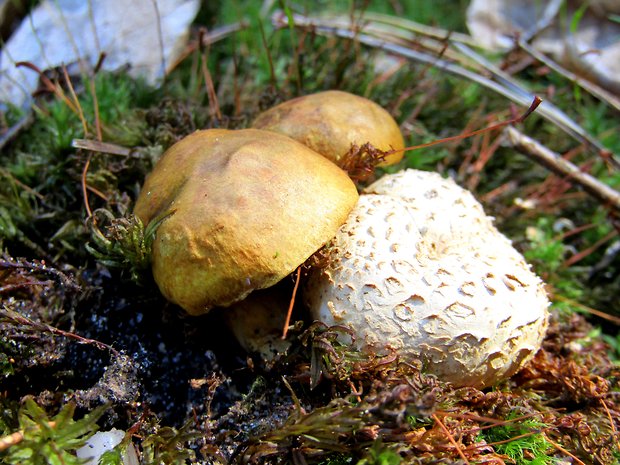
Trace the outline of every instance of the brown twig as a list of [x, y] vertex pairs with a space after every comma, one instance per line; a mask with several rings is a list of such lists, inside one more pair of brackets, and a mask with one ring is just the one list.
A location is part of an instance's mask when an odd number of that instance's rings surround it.
[[285, 340], [287, 335], [288, 329], [290, 322], [293, 308], [300, 280], [301, 266], [297, 268], [296, 275], [296, 279], [288, 310], [287, 315], [283, 329], [282, 340]]
[[[1, 452], [13, 446], [18, 444], [23, 441], [24, 437], [24, 430], [21, 430], [0, 438], [0, 452]], [[56, 426], [56, 422], [52, 421], [46, 422], [50, 428], [54, 428]]]
[[611, 207], [617, 211], [620, 211], [620, 192], [619, 192], [604, 184], [591, 175], [580, 170], [577, 166], [563, 158], [561, 155], [552, 151], [535, 140], [527, 136], [515, 128], [510, 126], [505, 129], [506, 141], [518, 151], [527, 156], [548, 169], [558, 175], [564, 177], [570, 182], [579, 186], [589, 194], [606, 205]]
[[447, 428], [442, 422], [436, 414], [432, 414], [431, 416], [436, 423], [437, 423], [447, 436], [452, 445], [455, 447], [458, 454], [464, 462], [468, 465], [470, 465], [470, 463], [466, 457], [463, 451]]
[[219, 121], [222, 121], [222, 116], [217, 95], [211, 74], [208, 68], [208, 62], [209, 46], [207, 42], [206, 46], [202, 38], [203, 36], [207, 35], [207, 31], [205, 28], [201, 28], [199, 35], [199, 41], [201, 52], [200, 57], [201, 69], [205, 83], [206, 90], [209, 102], [210, 113]]
[[600, 399], [599, 400], [600, 404], [602, 405], [606, 413], [609, 420], [614, 442], [616, 443], [616, 447], [619, 452], [620, 450], [620, 443], [618, 440], [618, 432], [613, 420], [611, 413], [604, 400], [602, 398]]
[[77, 334], [59, 329], [48, 324], [36, 322], [14, 311], [7, 308], [0, 309], [0, 316], [3, 316], [14, 323], [36, 328], [38, 330], [48, 332], [54, 335], [64, 337], [75, 340], [82, 344], [92, 345], [101, 350], [107, 350], [117, 357], [121, 354], [115, 349], [109, 345], [99, 341], [81, 336]]
[[34, 120], [32, 113], [29, 113], [23, 117], [16, 123], [12, 126], [6, 129], [0, 136], [0, 151], [23, 130], [29, 126]]
[[571, 257], [564, 261], [563, 266], [565, 267], [569, 267], [590, 255], [596, 250], [609, 241], [618, 235], [618, 230], [612, 230], [606, 235], [591, 246], [571, 256]]
[[217, 28], [205, 34], [199, 33], [199, 40], [191, 41], [179, 55], [179, 57], [170, 65], [168, 70], [169, 72], [173, 70], [182, 62], [202, 45], [209, 45], [217, 42], [233, 34], [246, 28], [248, 23], [242, 22], [235, 23]]
[[74, 105], [72, 101], [68, 98], [60, 86], [56, 85], [51, 79], [46, 76], [44, 72], [40, 70], [37, 66], [29, 62], [17, 62], [15, 66], [18, 67], [24, 67], [29, 69], [37, 73], [39, 77], [40, 82], [43, 84], [45, 92], [49, 92], [54, 94], [70, 108], [73, 113], [78, 114], [78, 109]]
[[461, 133], [455, 136], [452, 136], [417, 145], [406, 147], [400, 150], [392, 150], [385, 153], [386, 156], [399, 151], [410, 151], [445, 143], [459, 140], [485, 133], [518, 123], [522, 122], [535, 111], [538, 106], [542, 103], [542, 99], [535, 95], [534, 99], [526, 111], [521, 115], [499, 123], [480, 129], [469, 132]]
[[582, 311], [596, 316], [611, 322], [619, 326], [620, 326], [620, 318], [590, 307], [584, 305], [571, 299], [555, 293], [551, 287], [550, 292], [550, 297], [554, 300], [558, 300], [562, 301], [579, 308]]
[[86, 161], [83, 168], [81, 176], [81, 186], [83, 197], [83, 201], [87, 214], [87, 218], [93, 217], [92, 211], [90, 207], [88, 197], [87, 174], [89, 168], [92, 155], [93, 154], [89, 153]]
[[[427, 53], [421, 50], [414, 49], [409, 43], [396, 40], [388, 34], [372, 35], [372, 31], [365, 29], [361, 33], [358, 27], [349, 23], [343, 25], [341, 21], [335, 21], [330, 18], [309, 17], [295, 14], [293, 16], [295, 28], [303, 28], [315, 34], [338, 37], [354, 40], [358, 43], [418, 62], [430, 64], [435, 68], [478, 84], [511, 100], [520, 105], [525, 105], [532, 100], [533, 94], [515, 80], [503, 75], [498, 69], [479, 54], [475, 54], [480, 67], [470, 69], [459, 65], [451, 61], [437, 57], [435, 53]], [[545, 101], [537, 113], [580, 142], [586, 143], [608, 159], [615, 166], [620, 166], [620, 162], [595, 138], [590, 135], [564, 112], [549, 101]], [[272, 17], [272, 22], [275, 28], [290, 27], [288, 17], [281, 11], [276, 11]], [[455, 48], [464, 45], [456, 43]], [[487, 72], [492, 74], [491, 78], [487, 77]], [[473, 55], [473, 51], [468, 56]]]
[[88, 137], [89, 133], [88, 126], [84, 113], [74, 88], [70, 77], [67, 70], [66, 66], [63, 66], [62, 69], [64, 79], [67, 86], [69, 90], [71, 97], [73, 101], [73, 106], [75, 112], [78, 116], [82, 125], [85, 137]]
[[581, 87], [594, 96], [607, 103], [618, 111], [620, 111], [620, 100], [615, 95], [594, 83], [593, 83], [566, 69], [549, 57], [537, 50], [521, 38], [517, 42], [518, 47], [522, 49], [535, 59], [556, 72], [565, 78], [571, 81]]
[[98, 100], [96, 90], [95, 80], [93, 75], [90, 80], [90, 87], [91, 95], [93, 99], [94, 109], [95, 127], [96, 137], [99, 142], [103, 140], [102, 130]]
[[546, 441], [548, 441], [554, 448], [572, 458], [576, 464], [581, 465], [586, 465], [586, 464], [574, 455], [558, 444], [550, 439], [546, 434], [542, 433]]

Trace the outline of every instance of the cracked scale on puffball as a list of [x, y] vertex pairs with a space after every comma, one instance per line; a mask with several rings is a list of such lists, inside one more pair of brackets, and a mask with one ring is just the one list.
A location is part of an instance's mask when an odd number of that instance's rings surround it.
[[357, 335], [356, 343], [360, 348], [381, 353], [394, 349], [404, 358], [420, 360], [424, 370], [458, 386], [486, 387], [511, 376], [539, 350], [546, 329], [549, 303], [542, 281], [532, 272], [522, 256], [494, 226], [472, 194], [435, 173], [408, 170], [385, 176], [366, 189], [328, 250], [328, 266], [312, 273], [306, 288], [306, 299], [313, 317], [330, 325], [342, 324], [351, 326]]

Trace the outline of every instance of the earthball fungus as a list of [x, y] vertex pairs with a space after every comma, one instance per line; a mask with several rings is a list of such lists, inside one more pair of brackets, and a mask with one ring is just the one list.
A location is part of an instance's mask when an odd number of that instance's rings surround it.
[[253, 127], [276, 132], [287, 135], [337, 163], [347, 154], [353, 144], [359, 146], [368, 142], [375, 148], [385, 152], [395, 150], [397, 151], [388, 155], [380, 165], [388, 165], [396, 163], [403, 158], [404, 140], [398, 125], [389, 113], [379, 105], [365, 98], [345, 92], [332, 90], [299, 97], [282, 103], [260, 114], [253, 123]]
[[161, 158], [146, 180], [135, 207], [135, 214], [145, 223], [162, 220], [157, 229], [152, 252], [152, 266], [154, 278], [164, 296], [193, 315], [205, 313], [214, 306], [227, 306], [246, 297], [251, 291], [272, 286], [294, 270], [334, 235], [357, 201], [357, 189], [347, 174], [330, 161], [303, 145], [283, 135], [254, 129], [236, 130], [211, 129], [193, 133], [172, 146]]
[[493, 225], [471, 193], [435, 173], [407, 170], [393, 175], [387, 175], [368, 187], [328, 248], [328, 265], [312, 274], [307, 285], [305, 297], [313, 317], [331, 325], [342, 324], [351, 326], [357, 335], [356, 343], [363, 349], [378, 352], [395, 350], [404, 358], [420, 360], [426, 371], [458, 386], [485, 387], [511, 376], [539, 350], [547, 324], [548, 301], [543, 284], [508, 240]]

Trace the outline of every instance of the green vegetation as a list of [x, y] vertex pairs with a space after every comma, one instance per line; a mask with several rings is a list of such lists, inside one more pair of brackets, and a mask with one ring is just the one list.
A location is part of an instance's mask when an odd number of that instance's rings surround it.
[[554, 449], [544, 435], [544, 430], [549, 427], [535, 418], [527, 418], [520, 420], [515, 414], [511, 414], [506, 419], [506, 424], [490, 428], [481, 434], [482, 438], [490, 444], [495, 444], [494, 447], [498, 453], [506, 455], [511, 461], [517, 465], [549, 465], [555, 462], [547, 454]]
[[[559, 446], [585, 463], [618, 464], [620, 337], [615, 326], [593, 319], [596, 329], [585, 321], [593, 309], [619, 317], [620, 264], [612, 246], [618, 243], [618, 217], [615, 211], [502, 143], [498, 131], [407, 153], [402, 163], [385, 171], [413, 168], [438, 171], [471, 189], [546, 282], [553, 297], [553, 314], [544, 348], [521, 373], [491, 390], [456, 389], [420, 372], [419, 367], [396, 356], [369, 357], [352, 348], [349, 329], [297, 323], [290, 334], [291, 350], [268, 363], [240, 351], [215, 314], [190, 320], [164, 300], [150, 278], [150, 250], [159, 222], [145, 226], [131, 212], [142, 182], [166, 147], [199, 128], [245, 128], [262, 109], [296, 95], [337, 87], [375, 100], [397, 117], [409, 145], [419, 145], [512, 118], [511, 103], [481, 86], [423, 64], [391, 57], [378, 48], [297, 27], [274, 28], [270, 16], [276, 8], [301, 14], [379, 12], [463, 32], [465, 1], [429, 0], [350, 2], [276, 2], [266, 11], [265, 2], [235, 0], [205, 5], [196, 24], [210, 28], [245, 20], [248, 27], [204, 49], [196, 48], [156, 90], [120, 72], [71, 77], [76, 93], [75, 99], [61, 76], [29, 116], [11, 107], [2, 116], [0, 128], [11, 127], [25, 117], [33, 118], [2, 150], [0, 180], [0, 431], [4, 437], [19, 431], [24, 437], [0, 453], [2, 464], [79, 464], [73, 452], [103, 423], [130, 432], [124, 444], [135, 443], [143, 463], [269, 463], [387, 465], [402, 463], [452, 463], [465, 457], [472, 463], [550, 464], [567, 458]], [[615, 111], [540, 63], [531, 63], [514, 76], [542, 96], [552, 87], [553, 102], [614, 153], [620, 153], [620, 132]], [[534, 114], [519, 128], [558, 153], [569, 153], [571, 161], [614, 189], [620, 189], [620, 171], [606, 159], [579, 145], [556, 127]], [[119, 464], [117, 449], [103, 457], [102, 464]], [[213, 79], [217, 102], [206, 91], [206, 80]], [[409, 45], [423, 49], [421, 40], [414, 38]]]
[[75, 404], [66, 404], [55, 417], [50, 418], [46, 415], [45, 411], [31, 399], [27, 398], [18, 415], [21, 439], [11, 446], [2, 457], [3, 463], [14, 465], [33, 465], [54, 464], [77, 465], [83, 462], [74, 455], [75, 451], [85, 444], [86, 440], [98, 429], [96, 422], [105, 411], [106, 406], [98, 407], [79, 420], [73, 421]]

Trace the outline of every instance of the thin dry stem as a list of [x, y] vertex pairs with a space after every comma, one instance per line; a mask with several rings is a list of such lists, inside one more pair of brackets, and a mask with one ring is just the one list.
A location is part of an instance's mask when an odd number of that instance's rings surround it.
[[131, 155], [131, 149], [115, 144], [111, 143], [107, 143], [99, 141], [95, 141], [88, 139], [73, 139], [72, 143], [72, 147], [87, 150], [94, 152], [98, 152], [115, 155], [126, 156]]
[[285, 340], [287, 335], [293, 309], [298, 288], [300, 282], [301, 266], [298, 266], [296, 273], [296, 279], [289, 306], [288, 308], [287, 315], [284, 325], [283, 332], [281, 339]]
[[578, 307], [582, 311], [596, 316], [611, 322], [615, 324], [620, 326], [620, 318], [582, 304], [571, 299], [555, 293], [553, 289], [549, 289], [550, 297], [554, 300], [559, 300], [568, 303], [573, 306]]
[[[406, 147], [401, 151], [410, 151], [428, 147], [448, 142], [456, 141], [502, 128], [513, 124], [522, 122], [535, 111], [542, 102], [542, 99], [535, 95], [534, 99], [528, 108], [522, 115], [512, 118], [509, 120], [489, 126], [485, 128], [448, 137], [432, 141], [427, 143]], [[391, 150], [385, 153], [386, 156], [401, 150]]]
[[[8, 449], [9, 448], [22, 442], [24, 438], [24, 432], [25, 431], [21, 430], [0, 438], [0, 452]], [[50, 428], [54, 428], [56, 426], [56, 422], [50, 421], [47, 423]]]
[[546, 434], [542, 433], [546, 441], [550, 443], [554, 448], [572, 458], [576, 464], [581, 465], [586, 465], [586, 464], [574, 455], [558, 444], [554, 441], [549, 438]]
[[93, 154], [89, 153], [81, 174], [81, 186], [83, 198], [83, 202], [87, 213], [87, 218], [92, 218], [93, 216], [88, 197], [87, 174], [89, 168], [92, 155]]
[[613, 438], [616, 445], [617, 450], [620, 451], [620, 441], [618, 441], [618, 432], [615, 425], [609, 409], [605, 403], [604, 399], [600, 398], [602, 399], [599, 399], [600, 404], [602, 405], [606, 413], [609, 420], [610, 426], [613, 434]]
[[596, 250], [612, 239], [618, 235], [618, 231], [612, 230], [602, 238], [595, 243], [591, 246], [584, 250], [580, 252], [575, 254], [566, 260], [563, 264], [564, 267], [568, 267], [573, 265], [578, 262], [592, 254]]
[[552, 151], [537, 141], [527, 136], [515, 128], [510, 126], [505, 129], [506, 138], [508, 143], [517, 150], [558, 175], [564, 177], [570, 182], [579, 186], [585, 191], [605, 205], [610, 207], [617, 211], [620, 211], [620, 192], [619, 192], [604, 184], [591, 175], [580, 170], [577, 166], [565, 159], [559, 154]]
[[465, 455], [463, 451], [454, 438], [450, 432], [437, 415], [433, 414], [431, 416], [436, 423], [437, 423], [447, 436], [452, 445], [455, 447], [458, 454], [464, 462], [468, 465], [470, 465], [470, 463]]
[[84, 337], [74, 333], [62, 330], [48, 324], [36, 322], [16, 312], [6, 308], [5, 308], [0, 311], [0, 315], [1, 315], [15, 323], [35, 328], [42, 331], [48, 332], [54, 335], [65, 337], [76, 341], [83, 344], [93, 345], [94, 346], [101, 350], [107, 350], [117, 357], [121, 355], [117, 350], [107, 344], [96, 340]]
[[68, 87], [75, 108], [78, 116], [82, 125], [85, 137], [88, 137], [89, 133], [88, 128], [88, 124], [85, 118], [84, 113], [76, 93], [71, 80], [68, 73], [66, 66], [62, 67], [63, 76]]

